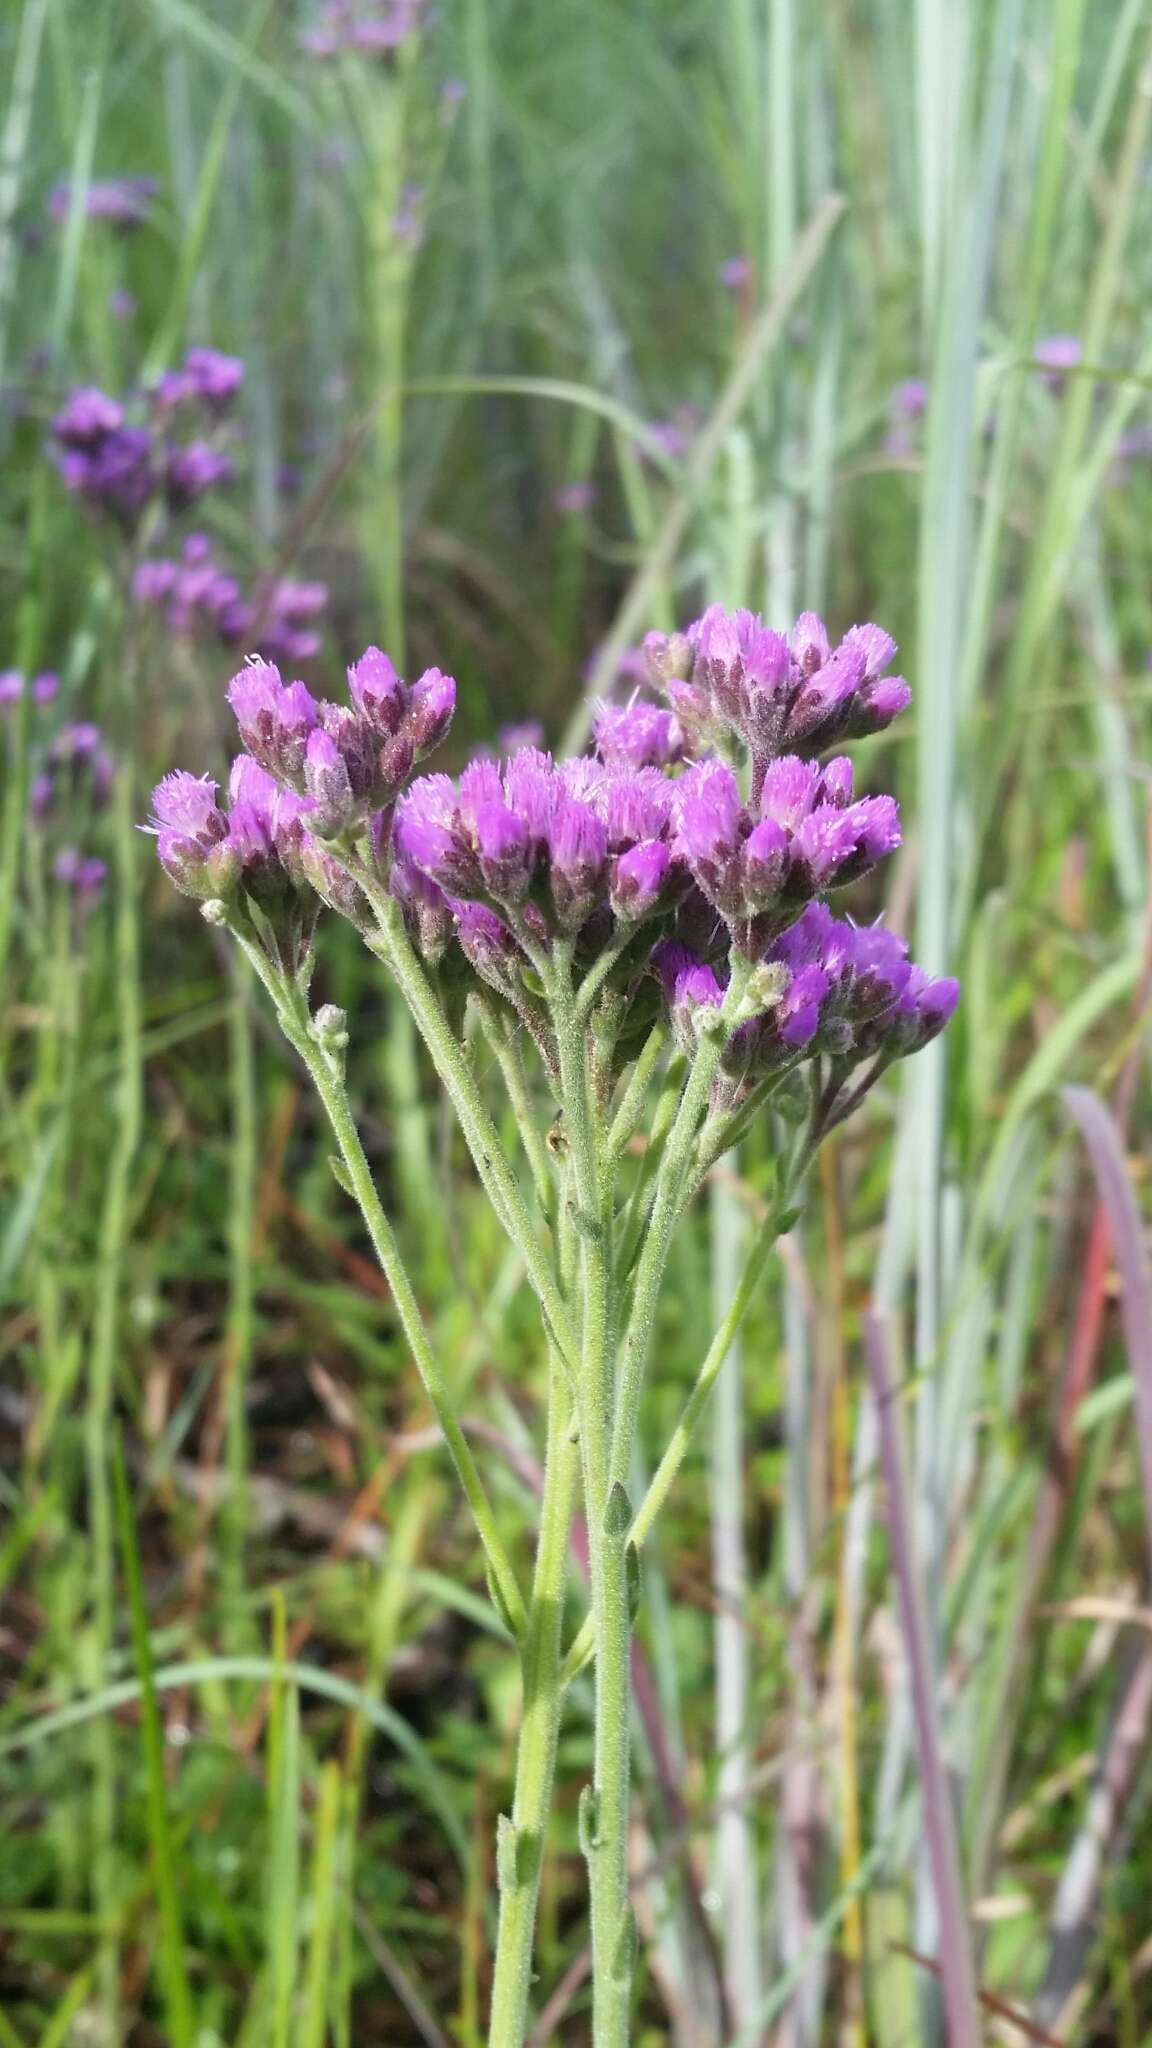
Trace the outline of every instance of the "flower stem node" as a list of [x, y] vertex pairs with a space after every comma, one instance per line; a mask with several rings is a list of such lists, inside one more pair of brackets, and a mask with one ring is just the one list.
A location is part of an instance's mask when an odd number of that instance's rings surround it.
[[228, 905], [219, 898], [213, 897], [201, 902], [201, 916], [211, 926], [221, 928], [227, 927], [230, 922]]
[[312, 1021], [312, 1036], [338, 1077], [343, 1080], [346, 1054], [349, 1042], [346, 1011], [335, 1005], [326, 1004], [317, 1011]]

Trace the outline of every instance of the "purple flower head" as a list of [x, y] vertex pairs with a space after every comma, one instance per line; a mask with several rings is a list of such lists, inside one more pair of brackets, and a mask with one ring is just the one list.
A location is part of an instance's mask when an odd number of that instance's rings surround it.
[[919, 967], [913, 967], [906, 987], [897, 1006], [895, 1036], [900, 1055], [906, 1055], [919, 1050], [943, 1030], [956, 1010], [960, 994], [960, 983], [952, 977], [930, 978]]
[[793, 666], [799, 678], [804, 681], [829, 660], [831, 645], [827, 629], [823, 621], [813, 612], [805, 612], [800, 615], [793, 629], [790, 643]]
[[752, 281], [752, 267], [748, 257], [736, 256], [727, 259], [721, 264], [718, 274], [720, 283], [727, 289], [736, 292], [742, 292]]
[[305, 756], [309, 735], [317, 723], [317, 704], [303, 682], [283, 683], [278, 668], [256, 657], [233, 677], [227, 693], [245, 748], [270, 775], [292, 786], [302, 786]]
[[144, 428], [122, 425], [122, 408], [95, 390], [77, 391], [53, 424], [53, 434], [59, 445], [58, 466], [66, 486], [125, 524], [131, 526], [153, 494], [156, 481], [152, 437]]
[[552, 503], [557, 512], [566, 516], [579, 516], [591, 510], [596, 500], [596, 486], [589, 480], [575, 480], [557, 487], [552, 494]]
[[812, 672], [796, 696], [783, 729], [783, 740], [790, 748], [815, 742], [818, 748], [827, 744], [843, 729], [849, 706], [864, 680], [866, 659], [862, 649], [843, 642], [822, 666]]
[[473, 838], [481, 875], [486, 893], [502, 903], [519, 903], [527, 893], [532, 874], [532, 857], [527, 828], [521, 818], [502, 800], [482, 802], [476, 807], [473, 822]]
[[144, 604], [159, 604], [170, 595], [178, 574], [178, 566], [175, 561], [168, 559], [143, 560], [135, 570], [132, 581], [132, 596], [138, 602]]
[[696, 1015], [700, 1010], [717, 1011], [724, 1002], [725, 989], [714, 970], [677, 941], [666, 939], [658, 942], [652, 951], [651, 964], [661, 984], [671, 1015], [674, 1033], [680, 1046], [690, 1054], [696, 1049]]
[[683, 758], [686, 744], [684, 731], [674, 713], [652, 704], [637, 701], [625, 706], [602, 704], [597, 708], [593, 722], [594, 743], [601, 760], [607, 764], [634, 768], [666, 766]]
[[[535, 857], [541, 858], [547, 855], [552, 824], [560, 794], [560, 790], [551, 756], [535, 748], [525, 748], [512, 756], [505, 765], [503, 779], [506, 800], [524, 821]], [[474, 764], [465, 774], [470, 775], [483, 764]]]
[[688, 770], [674, 791], [675, 848], [710, 901], [721, 911], [735, 912], [743, 906], [739, 876], [739, 849], [748, 823], [734, 774], [724, 763], [707, 760]]
[[193, 347], [186, 352], [183, 370], [189, 392], [214, 412], [225, 408], [235, 396], [244, 380], [245, 368], [243, 360], [208, 347]]
[[379, 648], [371, 645], [347, 671], [350, 696], [357, 711], [382, 733], [390, 736], [399, 730], [407, 705], [407, 694], [392, 662]]
[[665, 841], [652, 839], [642, 841], [616, 856], [612, 864], [608, 897], [615, 915], [625, 922], [637, 922], [652, 915], [663, 906], [671, 863], [671, 850]]
[[[117, 227], [128, 229], [139, 226], [146, 220], [157, 190], [157, 180], [144, 176], [122, 176], [89, 182], [83, 191], [83, 209], [89, 220], [104, 220]], [[50, 192], [47, 211], [56, 223], [67, 221], [72, 206], [73, 186], [69, 181], [61, 181]]]
[[425, 776], [412, 783], [396, 808], [395, 845], [397, 854], [438, 886], [455, 895], [472, 895], [482, 886], [477, 858], [460, 816], [455, 789], [447, 775]]
[[1078, 337], [1067, 334], [1058, 334], [1039, 339], [1034, 348], [1034, 362], [1041, 367], [1042, 380], [1052, 391], [1059, 392], [1064, 388], [1067, 372], [1078, 367], [1083, 358], [1082, 345]]
[[550, 833], [551, 898], [560, 930], [570, 934], [579, 930], [599, 900], [605, 879], [607, 858], [607, 834], [603, 820], [589, 806], [571, 797], [563, 797], [558, 805]]
[[153, 830], [172, 830], [196, 841], [207, 851], [227, 834], [227, 822], [216, 801], [218, 784], [208, 776], [196, 777], [185, 771], [172, 771], [162, 779], [153, 792]]
[[59, 695], [59, 676], [54, 672], [46, 671], [38, 674], [32, 680], [31, 692], [34, 703], [41, 706], [54, 702]]
[[904, 459], [912, 455], [915, 446], [913, 428], [924, 416], [928, 401], [928, 386], [923, 379], [907, 379], [896, 385], [891, 393], [888, 406], [888, 423], [885, 439], [885, 450], [891, 455]]
[[731, 614], [714, 605], [689, 629], [688, 637], [694, 648], [693, 683], [708, 690], [716, 716], [741, 736], [754, 758], [765, 758], [778, 747], [783, 727], [790, 676], [790, 657], [787, 642], [752, 612], [741, 609]]
[[617, 854], [644, 840], [666, 837], [672, 823], [676, 787], [654, 768], [608, 771], [585, 793], [605, 822], [610, 853]]
[[768, 910], [781, 899], [790, 864], [790, 845], [788, 833], [773, 818], [765, 818], [753, 827], [742, 847], [740, 861], [740, 887], [744, 906], [752, 917]]
[[24, 692], [24, 676], [19, 670], [9, 669], [0, 672], [0, 707], [9, 706], [19, 701]]
[[322, 838], [336, 837], [356, 820], [357, 808], [346, 759], [331, 735], [317, 725], [308, 733], [304, 762], [304, 785], [314, 804], [309, 826]]
[[52, 433], [62, 448], [92, 454], [111, 436], [123, 427], [124, 415], [122, 406], [95, 387], [80, 387], [72, 393], [64, 407], [53, 420]]
[[399, 855], [392, 863], [389, 884], [391, 892], [401, 906], [410, 936], [428, 962], [434, 966], [442, 956], [453, 934], [455, 927], [451, 904], [443, 891], [418, 867]]
[[234, 473], [234, 466], [229, 456], [206, 441], [194, 441], [169, 452], [165, 470], [165, 488], [169, 504], [174, 512], [186, 509], [209, 490], [231, 479]]
[[452, 904], [457, 938], [462, 952], [480, 979], [506, 997], [514, 997], [521, 988], [523, 958], [512, 932], [497, 914], [482, 903], [471, 901], [459, 901]]
[[205, 900], [211, 897], [226, 897], [235, 885], [241, 869], [237, 852], [228, 846], [229, 820], [216, 803], [217, 784], [209, 777], [197, 778], [184, 771], [175, 771], [164, 777], [153, 792], [153, 819], [145, 829], [155, 835], [160, 862], [180, 892]]
[[415, 758], [420, 759], [435, 749], [447, 734], [455, 711], [456, 687], [455, 680], [434, 666], [425, 671], [411, 687], [406, 729], [415, 751]]

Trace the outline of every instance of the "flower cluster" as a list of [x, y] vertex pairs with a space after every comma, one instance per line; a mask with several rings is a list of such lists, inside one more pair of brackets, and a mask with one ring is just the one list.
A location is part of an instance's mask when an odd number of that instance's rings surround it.
[[211, 349], [192, 349], [179, 370], [165, 374], [151, 395], [151, 418], [130, 420], [125, 404], [94, 387], [81, 387], [74, 391], [51, 425], [59, 469], [68, 488], [131, 529], [152, 501], [162, 496], [172, 512], [184, 511], [210, 489], [230, 479], [234, 465], [214, 434], [184, 436], [185, 426], [205, 419], [211, 429], [217, 428], [243, 378], [243, 364]]
[[290, 663], [307, 660], [318, 652], [320, 642], [314, 624], [329, 600], [327, 587], [321, 582], [278, 577], [266, 587], [244, 596], [237, 578], [218, 565], [208, 537], [200, 533], [188, 535], [178, 557], [149, 558], [138, 565], [132, 584], [136, 602], [157, 608], [172, 636], [189, 640], [210, 634], [226, 646], [250, 648], [271, 661]]
[[[107, 872], [103, 859], [83, 852], [73, 843], [60, 844], [61, 833], [73, 834], [81, 823], [107, 803], [117, 770], [98, 726], [90, 721], [69, 721], [60, 726], [44, 750], [42, 741], [37, 744], [38, 765], [29, 789], [29, 810], [38, 842], [46, 847], [52, 877], [71, 897], [80, 916], [86, 916], [99, 900]], [[33, 678], [30, 695], [37, 706], [44, 709], [56, 699], [59, 679], [50, 671]], [[0, 674], [0, 702], [15, 702], [24, 692], [24, 680], [17, 670]]]
[[[83, 189], [83, 210], [88, 219], [105, 221], [124, 230], [141, 226], [147, 219], [158, 189], [156, 179], [147, 176], [123, 175], [107, 179], [90, 181]], [[62, 180], [53, 187], [47, 200], [47, 210], [52, 220], [60, 225], [66, 221], [71, 210], [74, 188], [70, 181]]]
[[369, 56], [389, 56], [417, 31], [424, 11], [424, 0], [326, 0], [313, 27], [302, 36], [301, 45], [310, 56], [331, 59], [348, 50]]
[[156, 837], [159, 858], [170, 878], [183, 893], [243, 915], [255, 910], [289, 964], [298, 965], [306, 955], [318, 907], [316, 897], [359, 923], [365, 910], [358, 890], [309, 829], [313, 813], [312, 801], [282, 787], [256, 760], [242, 753], [231, 765], [226, 810], [217, 806], [217, 783], [178, 770], [166, 776], [154, 791], [151, 830]]
[[704, 897], [727, 923], [738, 950], [756, 960], [775, 933], [794, 920], [802, 906], [818, 895], [856, 880], [901, 842], [896, 801], [885, 795], [852, 801], [853, 770], [847, 757], [837, 757], [824, 766], [786, 754], [768, 764], [757, 805], [744, 806], [734, 772], [726, 763], [712, 759], [694, 765], [677, 784], [675, 794], [676, 848]]
[[810, 758], [845, 739], [862, 737], [883, 730], [909, 704], [911, 694], [904, 679], [884, 674], [896, 652], [894, 640], [877, 625], [855, 625], [833, 650], [826, 627], [814, 613], [801, 614], [789, 639], [765, 625], [759, 617], [745, 610], [730, 614], [714, 605], [683, 635], [650, 634], [645, 645], [651, 669], [695, 747], [721, 744], [732, 734], [751, 759], [753, 796], [758, 798], [769, 763], [783, 752]]
[[[955, 982], [927, 980], [884, 926], [857, 927], [834, 917], [823, 898], [864, 874], [901, 842], [897, 807], [890, 795], [855, 795], [851, 761], [819, 758], [838, 737], [882, 730], [909, 699], [906, 683], [885, 673], [896, 649], [878, 626], [856, 626], [834, 647], [820, 619], [805, 613], [787, 640], [750, 613], [710, 610], [682, 635], [648, 637], [648, 664], [670, 702], [599, 706], [592, 754], [558, 762], [535, 745], [473, 759], [456, 780], [438, 772], [410, 780], [415, 765], [447, 732], [455, 685], [435, 668], [409, 686], [375, 647], [348, 671], [350, 706], [325, 702], [260, 659], [235, 676], [228, 692], [247, 753], [233, 769], [230, 810], [219, 810], [213, 784], [178, 774], [159, 786], [154, 805], [161, 860], [179, 887], [199, 898], [295, 907], [295, 934], [311, 935], [299, 899], [308, 888], [363, 926], [365, 888], [387, 886], [430, 967], [445, 966], [447, 989], [469, 973], [538, 1026], [540, 977], [561, 946], [614, 1010], [617, 1036], [630, 1043], [662, 997], [678, 1040], [691, 1051], [705, 1034], [721, 1034], [718, 1092], [730, 1105], [810, 1061], [822, 1128], [837, 1120], [889, 1061], [916, 1050], [947, 1023], [959, 995]], [[747, 794], [732, 759], [742, 749], [750, 761]]]
[[352, 708], [315, 698], [302, 681], [284, 682], [277, 667], [256, 657], [232, 679], [228, 694], [245, 748], [281, 785], [312, 800], [311, 829], [324, 838], [342, 836], [394, 802], [416, 763], [439, 744], [448, 729], [455, 706], [455, 683], [438, 669], [429, 669], [411, 686], [402, 681], [388, 657], [372, 647], [347, 671]]
[[[30, 694], [33, 704], [41, 708], [53, 703], [59, 694], [59, 678], [55, 672], [44, 671], [31, 678]], [[15, 704], [24, 696], [26, 685], [24, 676], [19, 670], [11, 669], [0, 672], [0, 708]]]
[[91, 721], [69, 721], [59, 728], [48, 750], [43, 767], [33, 780], [30, 792], [30, 804], [33, 815], [39, 820], [51, 814], [71, 816], [78, 803], [100, 808], [110, 795], [115, 775], [115, 763], [104, 744], [101, 728]]

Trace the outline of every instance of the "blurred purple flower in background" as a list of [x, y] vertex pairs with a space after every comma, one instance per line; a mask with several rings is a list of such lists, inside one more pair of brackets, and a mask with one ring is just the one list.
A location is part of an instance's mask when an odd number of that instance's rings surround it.
[[333, 58], [344, 52], [356, 52], [369, 56], [387, 56], [397, 49], [417, 31], [424, 11], [424, 0], [328, 0], [318, 13], [314, 25], [301, 35], [301, 46], [307, 54], [321, 59]]
[[727, 289], [734, 292], [742, 292], [752, 281], [752, 267], [749, 259], [742, 256], [735, 256], [727, 259], [720, 265], [718, 275], [720, 283]]
[[912, 429], [924, 417], [928, 399], [928, 386], [924, 380], [916, 378], [905, 380], [895, 386], [890, 396], [888, 407], [888, 424], [884, 447], [888, 453], [900, 457], [906, 457], [913, 452], [915, 441]]
[[58, 468], [67, 487], [127, 528], [133, 527], [149, 503], [162, 494], [173, 512], [182, 511], [234, 474], [232, 459], [215, 439], [194, 436], [190, 440], [174, 439], [177, 425], [197, 417], [215, 432], [243, 379], [243, 362], [211, 349], [190, 348], [180, 369], [164, 373], [150, 394], [151, 425], [130, 423], [125, 404], [94, 387], [84, 386], [73, 391], [51, 424]]
[[[157, 179], [147, 176], [121, 176], [89, 182], [83, 192], [83, 211], [89, 219], [106, 221], [118, 227], [130, 229], [142, 225], [147, 219], [158, 190]], [[65, 222], [71, 209], [74, 187], [70, 181], [62, 180], [54, 186], [48, 197], [47, 208], [50, 217], [59, 224]]]
[[1034, 347], [1033, 362], [1041, 368], [1041, 377], [1046, 386], [1054, 392], [1062, 391], [1066, 382], [1067, 372], [1079, 366], [1083, 357], [1082, 345], [1076, 336], [1065, 334], [1058, 334], [1039, 340]]
[[596, 493], [595, 485], [590, 480], [575, 480], [558, 486], [553, 492], [552, 501], [557, 512], [567, 516], [587, 513], [595, 503]]

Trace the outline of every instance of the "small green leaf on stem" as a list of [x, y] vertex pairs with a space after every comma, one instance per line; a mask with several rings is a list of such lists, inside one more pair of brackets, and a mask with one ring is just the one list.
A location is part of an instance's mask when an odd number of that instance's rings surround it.
[[589, 1783], [582, 1788], [578, 1805], [578, 1836], [582, 1853], [590, 1860], [600, 1846], [599, 1819], [599, 1797], [594, 1787]]
[[329, 1164], [334, 1177], [342, 1190], [355, 1201], [356, 1193], [344, 1162], [337, 1154], [329, 1155]]
[[603, 1530], [606, 1539], [626, 1537], [632, 1525], [632, 1512], [627, 1490], [620, 1481], [615, 1481], [610, 1489], [604, 1511]]

